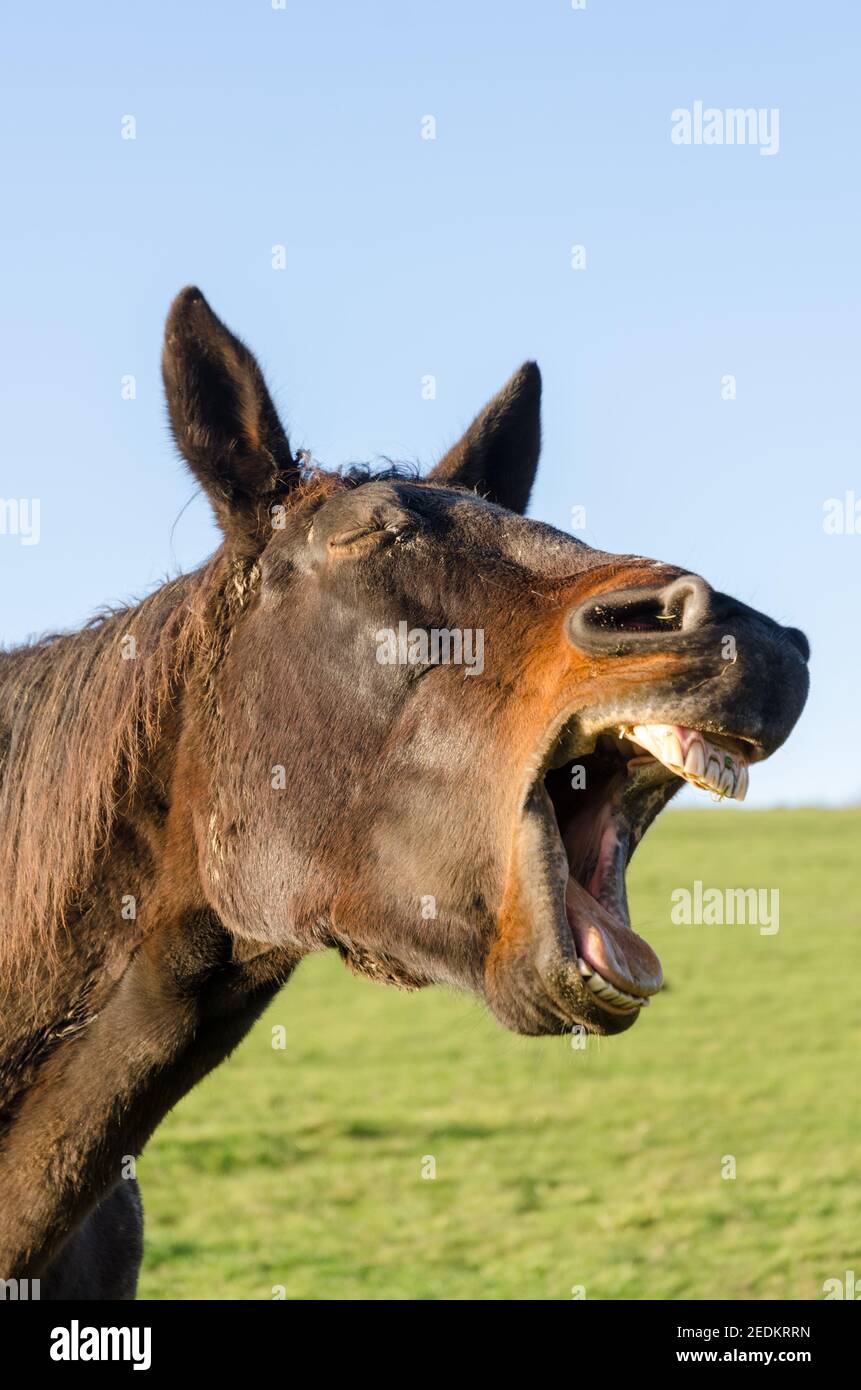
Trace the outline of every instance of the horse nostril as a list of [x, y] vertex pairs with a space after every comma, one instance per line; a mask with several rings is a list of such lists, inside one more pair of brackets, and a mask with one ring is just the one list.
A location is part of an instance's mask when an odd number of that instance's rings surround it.
[[808, 662], [810, 658], [810, 645], [806, 636], [801, 630], [794, 628], [784, 628], [784, 635], [797, 650], [800, 654], [805, 662]]
[[713, 617], [714, 595], [708, 585], [696, 575], [684, 575], [664, 587], [642, 588], [604, 593], [580, 604], [568, 618], [569, 638], [584, 651], [612, 651], [620, 654], [655, 646], [663, 641], [672, 642], [673, 635], [692, 631]]
[[703, 579], [695, 575], [684, 575], [674, 581], [662, 591], [661, 598], [666, 615], [677, 618], [682, 631], [690, 631], [703, 625], [711, 617], [712, 599], [712, 591]]

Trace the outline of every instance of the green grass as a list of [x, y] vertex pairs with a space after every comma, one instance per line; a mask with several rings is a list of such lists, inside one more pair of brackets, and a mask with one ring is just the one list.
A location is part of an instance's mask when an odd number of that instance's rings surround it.
[[[626, 1035], [573, 1050], [569, 1039], [522, 1039], [505, 1032], [476, 1000], [433, 989], [409, 996], [354, 978], [330, 955], [306, 961], [235, 1055], [183, 1101], [158, 1132], [139, 1165], [147, 1222], [147, 1255], [140, 1293], [143, 1298], [269, 1299], [280, 1285], [291, 1299], [568, 1299], [575, 1284], [590, 1298], [820, 1298], [824, 1279], [861, 1269], [861, 1205], [858, 1192], [861, 927], [857, 882], [861, 811], [740, 812], [723, 807], [663, 816], [631, 865], [632, 917], [662, 956], [669, 987]], [[670, 892], [698, 878], [708, 885], [780, 888], [780, 931], [763, 937], [755, 926], [674, 926], [670, 921]], [[736, 1159], [735, 1181], [720, 1176], [724, 1154]], [[286, 1049], [271, 1048], [271, 1029], [286, 1028]], [[437, 1161], [434, 1181], [420, 1176], [427, 1155]]]

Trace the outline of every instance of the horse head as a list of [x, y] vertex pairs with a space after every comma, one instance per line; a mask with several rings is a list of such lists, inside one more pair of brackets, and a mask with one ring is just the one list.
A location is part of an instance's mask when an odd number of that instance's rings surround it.
[[294, 455], [253, 356], [216, 317], [199, 291], [190, 288], [175, 301], [167, 326], [163, 373], [176, 443], [213, 504], [224, 538], [222, 554], [228, 635], [206, 676], [208, 696], [188, 711], [178, 763], [201, 893], [231, 935], [305, 953], [335, 947], [353, 969], [410, 988], [441, 982], [481, 995], [506, 1026], [524, 1033], [558, 1032], [578, 1025], [603, 1034], [627, 1029], [662, 984], [661, 962], [629, 922], [625, 869], [650, 824], [686, 781], [722, 797], [743, 799], [751, 767], [780, 748], [801, 713], [808, 687], [807, 640], [671, 562], [599, 551], [525, 515], [540, 450], [540, 375], [534, 363], [524, 364], [429, 475], [313, 472]]

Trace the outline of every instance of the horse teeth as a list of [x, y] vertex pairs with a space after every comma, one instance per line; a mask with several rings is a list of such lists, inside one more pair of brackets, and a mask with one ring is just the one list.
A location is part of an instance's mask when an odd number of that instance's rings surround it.
[[743, 800], [747, 793], [749, 777], [745, 755], [730, 753], [726, 748], [712, 743], [699, 731], [666, 725], [634, 725], [621, 727], [620, 735], [646, 749], [652, 756], [677, 775], [720, 799], [725, 798]]
[[702, 778], [705, 773], [705, 752], [702, 744], [698, 738], [692, 742], [685, 759], [684, 768], [685, 774], [695, 778]]
[[674, 729], [668, 729], [664, 739], [665, 762], [669, 767], [683, 769], [684, 761], [680, 740]]
[[577, 958], [577, 968], [587, 987], [598, 999], [626, 1012], [649, 1005], [649, 999], [633, 995], [618, 989], [607, 981], [584, 960]]
[[721, 776], [718, 790], [723, 795], [731, 797], [734, 793], [736, 784], [736, 777], [733, 769], [725, 769]]

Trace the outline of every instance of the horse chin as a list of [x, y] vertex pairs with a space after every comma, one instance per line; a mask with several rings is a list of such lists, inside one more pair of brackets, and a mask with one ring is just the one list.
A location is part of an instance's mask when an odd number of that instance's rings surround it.
[[660, 991], [663, 983], [661, 962], [651, 947], [632, 927], [626, 893], [626, 871], [632, 856], [652, 822], [686, 781], [719, 798], [743, 799], [747, 789], [749, 764], [762, 756], [762, 749], [740, 736], [654, 721], [632, 722], [587, 736], [575, 719], [554, 735], [529, 788], [515, 846], [516, 884], [502, 913], [498, 944], [491, 953], [486, 974], [488, 999], [505, 1024], [526, 1033], [560, 1032], [578, 1026], [590, 1032], [608, 1034], [627, 1030]]

